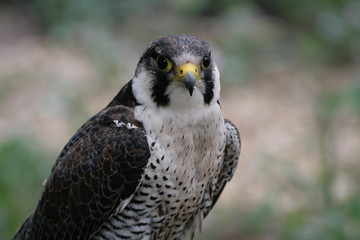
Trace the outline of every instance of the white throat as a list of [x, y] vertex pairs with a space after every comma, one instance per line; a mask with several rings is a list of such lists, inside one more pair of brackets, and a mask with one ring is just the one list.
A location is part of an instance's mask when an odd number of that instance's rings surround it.
[[168, 161], [170, 167], [178, 168], [180, 167], [171, 163], [175, 159], [179, 159], [179, 164], [187, 165], [193, 171], [198, 172], [197, 177], [204, 178], [203, 169], [210, 165], [218, 164], [218, 161], [222, 161], [221, 155], [225, 145], [225, 127], [223, 118], [221, 114], [220, 106], [217, 104], [212, 104], [193, 110], [181, 111], [177, 111], [167, 108], [160, 108], [154, 109], [143, 106], [135, 106], [135, 118], [142, 122], [148, 137], [149, 146], [156, 152], [158, 158], [165, 154], [165, 162]]

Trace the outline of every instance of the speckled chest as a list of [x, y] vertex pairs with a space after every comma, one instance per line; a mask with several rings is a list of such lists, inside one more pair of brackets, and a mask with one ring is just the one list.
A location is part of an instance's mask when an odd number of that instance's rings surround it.
[[150, 239], [162, 240], [181, 239], [187, 229], [202, 223], [197, 223], [195, 218], [202, 219], [202, 210], [212, 204], [211, 194], [214, 190], [218, 175], [223, 162], [223, 154], [225, 146], [225, 127], [223, 119], [218, 108], [198, 113], [179, 114], [154, 112], [145, 108], [138, 108], [135, 115], [143, 124], [147, 134], [151, 155], [148, 166], [144, 174], [140, 185], [127, 206], [111, 220], [111, 227], [119, 229], [111, 233], [121, 237], [117, 239], [128, 239]]
[[173, 113], [152, 113], [151, 110], [143, 109], [142, 118], [146, 130], [148, 134], [148, 141], [151, 151], [151, 158], [138, 192], [134, 197], [139, 200], [146, 199], [153, 210], [152, 215], [153, 219], [163, 219], [161, 226], [172, 231], [178, 231], [183, 230], [185, 224], [197, 215], [211, 199], [208, 195], [212, 191], [222, 164], [225, 144], [225, 130], [223, 118], [220, 114], [220, 109], [216, 106], [200, 113], [196, 112], [183, 113], [178, 115]]

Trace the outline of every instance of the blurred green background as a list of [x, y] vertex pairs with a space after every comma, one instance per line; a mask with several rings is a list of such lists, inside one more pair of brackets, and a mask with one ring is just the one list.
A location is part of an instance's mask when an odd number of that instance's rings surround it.
[[93, 0], [0, 0], [0, 239], [10, 239], [18, 227], [34, 209], [42, 189], [42, 184], [61, 149], [79, 126], [108, 103], [118, 91], [133, 75], [137, 61], [149, 42], [159, 37], [175, 33], [188, 33], [197, 35], [210, 43], [221, 74], [222, 86], [222, 103], [224, 114], [238, 126], [242, 137], [242, 149], [241, 160], [236, 175], [226, 188], [216, 207], [205, 221], [202, 232], [196, 239], [263, 240], [323, 240], [360, 239], [360, 0], [326, 0], [316, 1], [256, 0], [252, 1], [218, 0], [179, 1], [147, 0], [122, 1], [110, 0], [101, 1]]

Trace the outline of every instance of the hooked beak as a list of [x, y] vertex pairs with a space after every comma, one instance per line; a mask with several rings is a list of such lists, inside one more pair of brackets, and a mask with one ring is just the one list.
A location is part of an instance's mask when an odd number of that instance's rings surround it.
[[198, 70], [197, 66], [191, 63], [186, 63], [178, 68], [177, 73], [177, 75], [174, 80], [177, 80], [180, 84], [184, 86], [188, 89], [190, 96], [192, 96], [196, 84], [196, 80], [200, 79], [199, 75], [198, 74]]

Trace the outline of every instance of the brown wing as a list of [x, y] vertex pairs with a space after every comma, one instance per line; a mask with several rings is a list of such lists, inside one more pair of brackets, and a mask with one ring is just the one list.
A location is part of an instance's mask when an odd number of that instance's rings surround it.
[[130, 197], [136, 191], [149, 158], [150, 154], [145, 133], [140, 123], [133, 120], [133, 110], [124, 106], [110, 106], [96, 115], [81, 127], [64, 148], [57, 160], [46, 183], [44, 191], [34, 214], [29, 217], [13, 239], [89, 239], [116, 210], [122, 202]]

